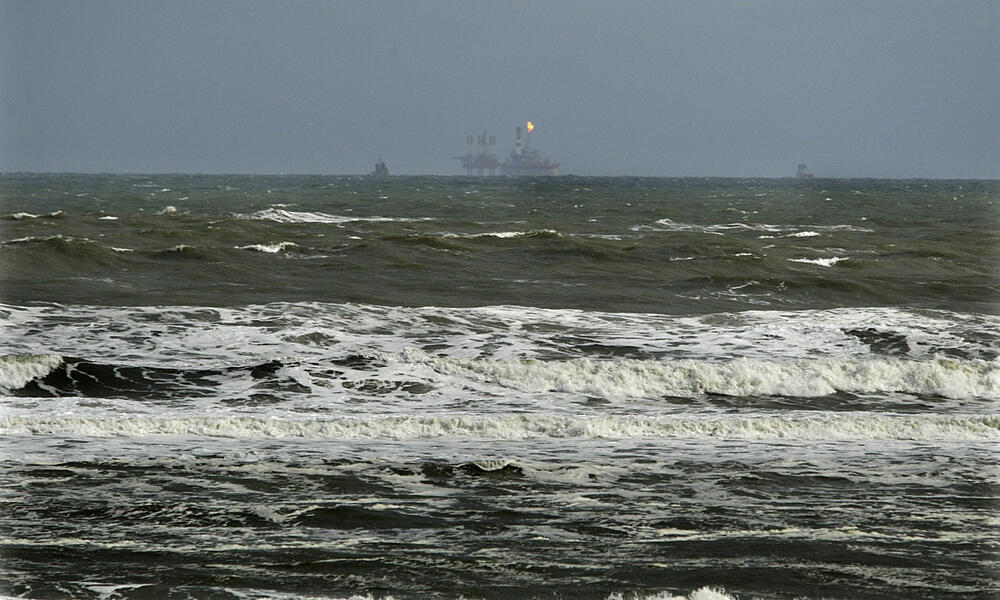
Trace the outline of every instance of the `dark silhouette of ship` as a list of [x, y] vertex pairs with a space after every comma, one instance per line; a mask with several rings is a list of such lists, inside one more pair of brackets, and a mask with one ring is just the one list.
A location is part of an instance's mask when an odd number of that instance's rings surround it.
[[379, 158], [375, 165], [374, 171], [370, 175], [375, 177], [388, 176], [389, 174], [388, 168], [385, 162], [380, 158]]
[[803, 162], [798, 165], [797, 178], [810, 179], [814, 178], [814, 176], [809, 170], [806, 164]]

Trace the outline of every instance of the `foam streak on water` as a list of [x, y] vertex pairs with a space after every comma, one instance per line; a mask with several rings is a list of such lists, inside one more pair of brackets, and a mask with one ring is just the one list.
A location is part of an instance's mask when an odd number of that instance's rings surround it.
[[0, 597], [114, 600], [153, 598], [420, 600], [569, 598], [589, 600], [995, 599], [999, 593], [1000, 328], [997, 220], [1000, 192], [995, 182], [434, 178], [4, 175], [0, 264]]

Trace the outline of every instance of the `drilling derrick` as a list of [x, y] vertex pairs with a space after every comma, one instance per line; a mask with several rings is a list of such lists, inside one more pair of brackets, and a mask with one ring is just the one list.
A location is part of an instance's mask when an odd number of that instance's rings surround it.
[[495, 175], [497, 169], [500, 165], [493, 150], [496, 144], [496, 137], [483, 132], [479, 135], [467, 135], [468, 152], [463, 156], [453, 158], [460, 160], [467, 175]]

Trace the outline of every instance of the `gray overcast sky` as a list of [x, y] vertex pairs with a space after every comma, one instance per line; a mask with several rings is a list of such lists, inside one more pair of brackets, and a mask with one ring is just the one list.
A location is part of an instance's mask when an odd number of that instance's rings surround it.
[[512, 148], [515, 125], [536, 122], [531, 143], [573, 175], [790, 176], [801, 158], [820, 176], [1000, 178], [1000, 1], [789, 1], [593, 2], [459, 2], [85, 1], [0, 1], [0, 171], [267, 173], [365, 173], [381, 155], [395, 174], [454, 174], [468, 134], [485, 130], [497, 136], [498, 155]]

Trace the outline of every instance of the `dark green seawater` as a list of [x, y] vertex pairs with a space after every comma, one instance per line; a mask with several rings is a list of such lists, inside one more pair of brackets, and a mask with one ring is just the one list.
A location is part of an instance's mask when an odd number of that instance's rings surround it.
[[4, 294], [10, 301], [52, 301], [97, 304], [148, 304], [237, 305], [278, 300], [453, 306], [504, 304], [637, 312], [700, 313], [751, 308], [826, 308], [842, 306], [910, 306], [994, 311], [1000, 270], [1000, 185], [996, 182], [938, 181], [567, 178], [536, 179], [424, 177], [385, 178], [184, 176], [66, 176], [6, 176], [3, 181], [5, 243], [2, 258]]
[[522, 178], [3, 174], [0, 188], [0, 595], [27, 598], [369, 598], [373, 599], [564, 598], [646, 600], [1000, 598], [1000, 456], [1000, 181], [581, 178]]

